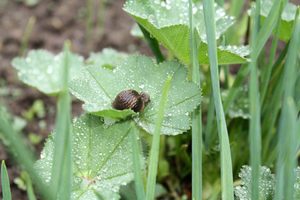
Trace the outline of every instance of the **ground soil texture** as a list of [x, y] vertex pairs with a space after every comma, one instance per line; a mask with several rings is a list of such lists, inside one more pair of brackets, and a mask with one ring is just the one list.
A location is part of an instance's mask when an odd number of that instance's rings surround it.
[[[122, 9], [123, 1], [119, 1], [107, 0], [105, 5], [100, 4], [98, 0], [92, 7], [94, 15], [92, 20], [88, 38], [87, 35], [87, 1], [77, 0], [41, 0], [36, 6], [32, 7], [26, 6], [24, 3], [13, 0], [1, 0], [0, 5], [0, 87], [1, 91], [5, 91], [0, 94], [0, 101], [5, 104], [12, 114], [19, 116], [31, 107], [35, 100], [39, 99], [44, 102], [46, 109], [46, 114], [44, 118], [40, 119], [36, 117], [28, 123], [23, 132], [25, 136], [29, 133], [39, 134], [45, 139], [53, 127], [55, 115], [55, 99], [48, 97], [29, 87], [21, 83], [18, 79], [15, 71], [11, 66], [11, 60], [15, 57], [19, 55], [26, 28], [31, 18], [34, 22], [33, 28], [28, 41], [28, 49], [36, 49], [43, 48], [55, 53], [60, 52], [62, 48], [64, 41], [68, 39], [72, 42], [72, 51], [80, 54], [86, 57], [92, 51], [97, 52], [106, 47], [111, 47], [124, 52], [134, 52], [139, 51], [146, 54], [150, 54], [144, 42], [131, 36], [130, 30], [134, 22]], [[25, 191], [20, 190], [13, 181], [20, 174], [20, 170], [5, 150], [2, 144], [0, 144], [0, 160], [6, 160], [8, 170], [10, 178], [13, 198], [15, 200], [23, 200], [28, 199]], [[80, 102], [76, 101], [73, 104], [73, 115], [78, 116], [82, 111]], [[31, 145], [35, 148], [38, 155], [42, 148], [42, 143], [35, 145]], [[42, 129], [38, 124], [41, 122], [46, 122], [46, 126]]]

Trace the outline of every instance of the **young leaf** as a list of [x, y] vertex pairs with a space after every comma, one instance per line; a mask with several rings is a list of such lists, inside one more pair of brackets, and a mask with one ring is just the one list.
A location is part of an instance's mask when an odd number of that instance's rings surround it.
[[97, 66], [106, 68], [111, 69], [115, 68], [118, 64], [122, 62], [128, 55], [124, 53], [122, 53], [110, 48], [106, 48], [101, 51], [102, 52], [95, 53], [91, 53], [90, 56], [87, 61], [90, 64], [97, 65]]
[[[102, 198], [106, 200], [120, 199], [118, 193], [120, 186], [125, 185], [133, 180], [131, 139], [130, 134], [130, 123], [126, 122], [116, 124], [107, 128], [101, 123], [101, 118], [90, 115], [84, 115], [76, 120], [73, 125], [73, 147], [72, 151], [73, 157], [73, 178], [72, 199], [87, 200], [96, 200], [98, 196], [94, 193], [101, 194]], [[41, 159], [36, 163], [36, 167], [41, 175], [48, 184], [50, 183], [51, 172], [54, 149], [53, 137], [50, 137], [47, 142], [41, 155]]]
[[[60, 80], [63, 68], [62, 68], [64, 60], [64, 54], [62, 53], [55, 55], [47, 51], [43, 50], [34, 50], [30, 51], [26, 58], [19, 57], [14, 59], [12, 62], [13, 67], [18, 70], [18, 75], [20, 80], [26, 84], [36, 88], [42, 92], [46, 94], [56, 94], [62, 90], [63, 86]], [[70, 54], [70, 77], [74, 76], [83, 64], [83, 58], [75, 54]]]
[[[124, 6], [124, 10], [127, 12], [154, 37], [176, 56], [179, 59], [186, 64], [190, 64], [189, 47], [189, 31], [188, 10], [187, 1], [176, 0], [172, 1], [158, 1], [160, 0], [148, 1], [128, 0]], [[193, 12], [195, 19], [195, 26], [197, 30], [197, 39], [201, 40], [200, 49], [199, 47], [198, 57], [203, 64], [208, 64], [207, 46], [206, 41], [205, 29], [203, 15], [203, 6], [199, 3], [194, 3]], [[219, 63], [221, 64], [242, 63], [248, 60], [244, 57], [249, 53], [242, 50], [245, 48], [233, 47], [220, 47], [218, 50], [218, 55]], [[216, 35], [217, 39], [232, 25], [234, 21], [232, 17], [226, 15], [224, 10], [218, 6], [216, 9], [216, 22], [217, 26]]]
[[[291, 37], [293, 29], [293, 25], [297, 10], [297, 6], [291, 3], [287, 3], [284, 9], [283, 8], [283, 13], [281, 14], [281, 18], [279, 22], [279, 26], [278, 35], [280, 39], [284, 41], [288, 41]], [[268, 15], [272, 7], [273, 3], [273, 1], [271, 0], [262, 0], [261, 3], [262, 3], [261, 10], [261, 19], [264, 20]]]
[[8, 173], [6, 168], [5, 161], [2, 161], [1, 168], [1, 182], [2, 186], [3, 200], [10, 200], [12, 199], [11, 194], [9, 179]]
[[151, 59], [144, 56], [130, 56], [119, 66], [112, 70], [107, 69], [92, 65], [82, 69], [77, 78], [73, 79], [70, 84], [71, 92], [85, 103], [83, 107], [86, 111], [101, 116], [116, 119], [123, 119], [131, 115], [136, 114], [131, 110], [116, 110], [112, 108], [111, 104], [118, 93], [124, 90], [133, 89], [139, 92], [147, 92], [150, 96], [150, 103], [146, 106], [144, 111], [134, 118], [137, 124], [149, 133], [153, 133], [157, 116], [157, 111], [161, 94], [161, 89], [168, 75], [173, 75], [171, 86], [168, 97], [168, 104], [165, 111], [162, 130], [162, 134], [173, 135], [179, 134], [189, 129], [190, 125], [190, 121], [189, 112], [193, 111], [196, 106], [199, 105], [201, 96], [199, 89], [196, 84], [186, 81], [186, 69], [180, 64], [176, 62], [164, 62], [157, 65]]

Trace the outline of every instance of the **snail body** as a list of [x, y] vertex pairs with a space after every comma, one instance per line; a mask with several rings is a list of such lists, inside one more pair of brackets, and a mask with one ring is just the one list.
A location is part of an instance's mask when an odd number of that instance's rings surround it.
[[112, 107], [115, 109], [119, 110], [130, 109], [134, 111], [135, 112], [142, 112], [147, 104], [150, 102], [150, 96], [147, 94], [143, 92], [139, 93], [137, 91], [130, 89], [129, 90], [125, 90], [120, 92], [116, 97], [112, 103]]

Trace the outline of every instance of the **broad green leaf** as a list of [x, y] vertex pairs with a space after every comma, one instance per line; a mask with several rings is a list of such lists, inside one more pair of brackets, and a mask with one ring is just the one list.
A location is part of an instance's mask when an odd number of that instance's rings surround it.
[[[84, 102], [83, 108], [88, 112], [101, 116], [116, 119], [123, 119], [133, 114], [135, 122], [141, 127], [149, 133], [153, 133], [159, 105], [163, 84], [169, 75], [173, 75], [171, 86], [169, 93], [167, 106], [165, 112], [162, 130], [162, 134], [173, 135], [182, 133], [190, 128], [190, 118], [189, 114], [200, 102], [201, 95], [196, 84], [186, 81], [187, 73], [184, 66], [176, 62], [165, 62], [158, 65], [153, 62], [150, 58], [143, 56], [130, 56], [119, 66], [112, 70], [103, 68], [93, 65], [85, 67], [78, 75], [78, 77], [72, 80], [70, 84], [71, 92], [78, 98]], [[128, 89], [133, 89], [139, 92], [147, 92], [150, 96], [150, 102], [141, 113], [137, 114], [130, 110], [119, 111], [112, 108], [111, 104], [118, 93]]]
[[[132, 0], [128, 0], [124, 6], [124, 10], [127, 12], [153, 36], [169, 50], [179, 59], [186, 64], [190, 64], [189, 47], [189, 31], [188, 10], [187, 1], [177, 0], [167, 1], [153, 0], [155, 1]], [[205, 26], [203, 16], [203, 9], [202, 4], [196, 2], [193, 6], [193, 12], [195, 20], [195, 26], [197, 30], [197, 39], [201, 41], [199, 52], [199, 58], [201, 63], [208, 64], [207, 46], [206, 41]], [[244, 51], [245, 47], [218, 47], [218, 59], [220, 64], [242, 63], [248, 61], [245, 57], [250, 52]], [[232, 17], [226, 15], [225, 11], [222, 8], [216, 7], [216, 25], [217, 23], [216, 37], [218, 38], [233, 24], [234, 20]]]
[[95, 53], [91, 53], [90, 56], [87, 61], [90, 64], [92, 64], [110, 69], [112, 69], [116, 66], [127, 57], [127, 54], [119, 52], [113, 49], [109, 48], [106, 48], [101, 51], [102, 52]]
[[[63, 53], [56, 55], [44, 50], [34, 50], [30, 51], [26, 58], [19, 57], [14, 59], [11, 64], [18, 70], [18, 75], [20, 80], [26, 84], [36, 88], [42, 92], [46, 94], [55, 94], [61, 91], [63, 87], [62, 85], [61, 76], [63, 68], [64, 60]], [[75, 54], [70, 54], [69, 62], [70, 70], [70, 77], [74, 76], [83, 64], [83, 58]]]
[[[285, 7], [281, 16], [281, 19], [279, 23], [279, 30], [278, 35], [280, 39], [284, 41], [288, 41], [290, 39], [293, 29], [293, 25], [297, 10], [297, 6], [291, 3], [287, 3]], [[268, 15], [273, 4], [273, 1], [271, 0], [262, 0], [261, 11], [261, 15], [263, 21]]]
[[[106, 200], [112, 200], [120, 198], [118, 193], [121, 186], [126, 184], [133, 180], [132, 156], [132, 152], [130, 132], [130, 123], [127, 122], [114, 124], [113, 126], [105, 127], [101, 121], [101, 118], [90, 115], [85, 115], [74, 121], [73, 130], [73, 147], [72, 152], [74, 160], [73, 161], [73, 176], [72, 199], [83, 200], [97, 200], [97, 194], [99, 194]], [[36, 162], [36, 167], [44, 180], [49, 184], [50, 182], [52, 164], [54, 149], [54, 143], [51, 136], [47, 141], [43, 151], [41, 155], [41, 159]]]

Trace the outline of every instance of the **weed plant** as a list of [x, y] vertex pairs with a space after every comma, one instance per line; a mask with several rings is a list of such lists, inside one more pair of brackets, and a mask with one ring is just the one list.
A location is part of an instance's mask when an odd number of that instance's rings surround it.
[[[45, 50], [32, 50], [24, 57], [17, 57], [11, 62], [21, 81], [47, 95], [56, 97], [57, 104], [55, 128], [46, 141], [40, 158], [36, 159], [20, 134], [12, 125], [12, 118], [3, 105], [0, 110], [0, 136], [10, 153], [27, 173], [27, 193], [30, 200], [36, 199], [35, 193], [43, 199], [77, 199], [84, 200], [105, 199], [151, 200], [158, 198], [185, 199], [234, 200], [300, 199], [300, 176], [298, 164], [300, 133], [300, 69], [300, 23], [299, 6], [283, 0], [257, 0], [251, 4], [247, 11], [243, 10], [244, 1], [232, 0], [228, 2], [207, 0], [200, 1], [184, 0], [127, 0], [123, 8], [138, 24], [133, 32], [137, 36], [145, 39], [156, 58], [136, 54], [131, 55], [107, 48], [98, 53], [91, 53], [87, 60], [71, 51], [71, 44], [67, 41], [62, 53], [55, 55]], [[3, 200], [11, 200], [11, 195], [6, 167], [2, 161], [1, 173]], [[84, 114], [71, 120], [71, 95], [83, 102]], [[130, 90], [123, 98], [125, 102], [118, 102], [126, 108], [120, 111], [112, 104], [120, 92]], [[143, 102], [143, 94], [150, 95], [150, 102]], [[192, 194], [186, 192], [190, 184]], [[164, 54], [160, 51], [161, 46], [166, 50]], [[137, 113], [132, 110], [134, 106], [138, 107]], [[243, 41], [250, 44], [242, 46]]]

